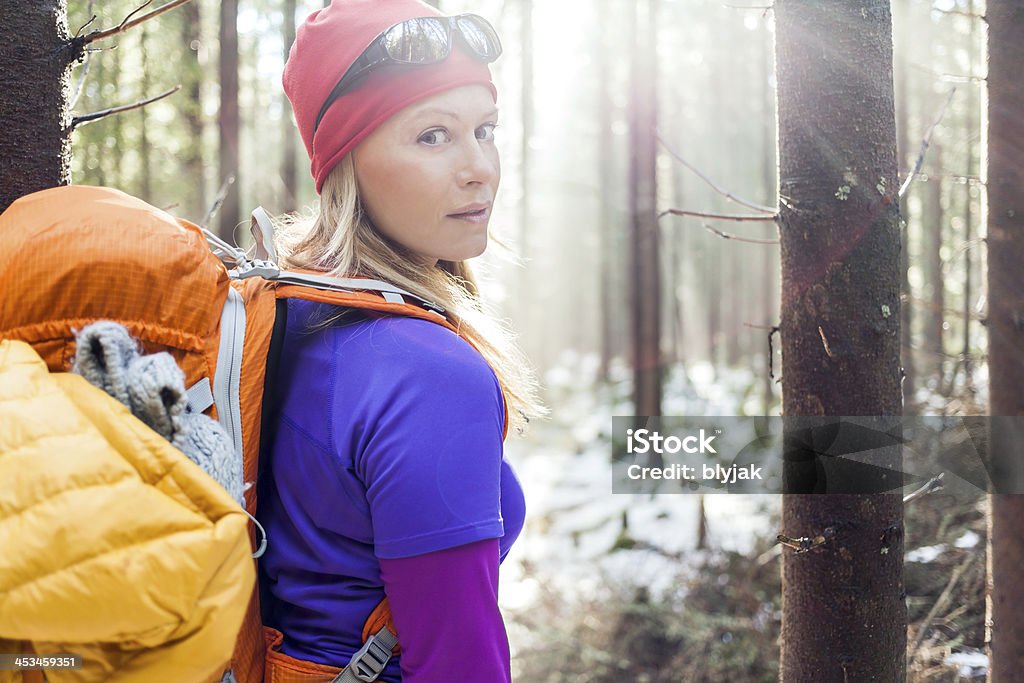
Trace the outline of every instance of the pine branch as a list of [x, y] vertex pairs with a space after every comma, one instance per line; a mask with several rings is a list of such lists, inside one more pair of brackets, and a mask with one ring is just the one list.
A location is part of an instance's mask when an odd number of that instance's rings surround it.
[[124, 32], [144, 22], [154, 18], [191, 0], [172, 0], [135, 19], [131, 18], [154, 1], [147, 0], [143, 4], [127, 15], [118, 26], [104, 30], [92, 32], [79, 39], [82, 45], [105, 39]]
[[73, 117], [71, 126], [72, 130], [82, 124], [98, 120], [107, 116], [143, 107], [166, 97], [180, 90], [182, 86], [180, 84], [156, 96], [127, 105], [123, 105], [80, 116]]

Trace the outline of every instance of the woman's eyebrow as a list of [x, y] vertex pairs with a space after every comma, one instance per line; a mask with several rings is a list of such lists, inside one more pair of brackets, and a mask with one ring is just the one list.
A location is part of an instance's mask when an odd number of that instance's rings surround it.
[[[452, 111], [440, 108], [427, 108], [419, 111], [416, 115], [431, 114], [438, 114], [447, 116], [461, 122], [461, 117], [456, 113]], [[481, 118], [488, 117], [493, 117], [497, 115], [499, 111], [496, 107], [488, 112], [484, 113]]]

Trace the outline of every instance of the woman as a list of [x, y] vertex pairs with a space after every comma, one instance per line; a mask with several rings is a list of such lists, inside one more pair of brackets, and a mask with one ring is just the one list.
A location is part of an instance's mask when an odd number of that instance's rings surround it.
[[291, 217], [278, 229], [277, 252], [283, 266], [384, 280], [446, 309], [460, 333], [418, 318], [372, 316], [298, 300], [289, 301], [287, 328], [278, 374], [260, 515], [268, 534], [269, 548], [260, 562], [265, 623], [283, 632], [282, 655], [330, 667], [344, 667], [361, 646], [364, 620], [385, 595], [388, 599], [402, 652], [388, 662], [378, 680], [410, 683], [510, 681], [508, 640], [497, 604], [497, 568], [521, 530], [525, 511], [522, 491], [502, 452], [503, 433], [544, 411], [536, 402], [534, 381], [508, 333], [482, 310], [467, 259], [480, 255], [487, 244], [487, 226], [501, 174], [494, 138], [496, 93], [487, 65], [500, 54], [500, 44], [489, 23], [471, 14], [449, 19], [418, 0], [339, 0], [310, 15], [298, 31], [282, 79], [308, 153], [320, 200], [319, 213], [307, 218]]

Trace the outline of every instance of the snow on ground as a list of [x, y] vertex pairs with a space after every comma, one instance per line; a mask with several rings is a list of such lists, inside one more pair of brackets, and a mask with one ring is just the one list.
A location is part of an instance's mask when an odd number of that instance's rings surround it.
[[959, 666], [958, 675], [967, 678], [984, 677], [988, 669], [988, 659], [987, 655], [981, 652], [973, 651], [975, 652], [959, 652], [950, 654], [944, 659], [943, 663], [947, 665]]
[[[512, 437], [506, 443], [506, 456], [522, 483], [527, 505], [526, 526], [501, 567], [499, 597], [503, 608], [523, 608], [540, 596], [536, 576], [565, 594], [587, 594], [606, 581], [646, 586], [655, 600], [689, 573], [707, 551], [696, 551], [700, 496], [687, 494], [612, 494], [610, 433], [613, 415], [630, 415], [628, 371], [620, 365], [612, 367], [613, 386], [593, 387], [590, 381], [596, 370], [596, 358], [567, 353], [559, 367], [545, 377], [551, 416], [546, 422], [531, 424], [527, 439]], [[735, 415], [746, 389], [758, 381], [751, 372], [733, 371], [715, 376], [709, 365], [690, 365], [686, 374], [677, 368], [667, 379], [662, 413], [666, 415]], [[758, 534], [773, 534], [768, 517], [781, 505], [777, 496], [747, 496], [717, 494], [704, 496], [709, 545], [714, 549], [748, 550]], [[623, 512], [628, 515], [628, 535], [634, 542], [629, 549], [612, 550], [623, 529]]]

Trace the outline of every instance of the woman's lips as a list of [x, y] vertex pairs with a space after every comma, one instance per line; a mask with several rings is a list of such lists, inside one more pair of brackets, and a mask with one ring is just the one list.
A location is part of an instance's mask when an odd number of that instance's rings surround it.
[[452, 218], [469, 222], [478, 223], [486, 222], [489, 217], [489, 208], [479, 210], [465, 213], [448, 215]]

